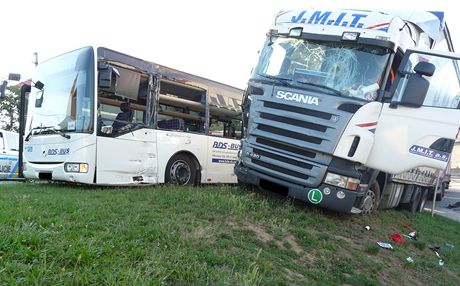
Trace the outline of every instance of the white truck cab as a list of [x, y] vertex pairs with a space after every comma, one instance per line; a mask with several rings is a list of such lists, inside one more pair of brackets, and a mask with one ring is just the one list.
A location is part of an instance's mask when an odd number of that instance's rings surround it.
[[19, 141], [19, 137], [18, 133], [2, 130], [0, 128], [0, 180], [9, 179], [13, 179], [17, 177], [18, 173], [18, 156], [19, 146], [18, 148]]
[[243, 113], [244, 135], [239, 160], [235, 168], [239, 182], [259, 186], [274, 186], [278, 189], [284, 189], [291, 197], [323, 207], [342, 212], [371, 212], [379, 207], [388, 208], [408, 203], [411, 210], [422, 210], [430, 187], [423, 184], [402, 183], [391, 178], [420, 166], [443, 171], [447, 166], [460, 122], [460, 55], [435, 50], [444, 46], [453, 51], [443, 12], [406, 11], [328, 10], [309, 9], [279, 12], [269, 31], [257, 65], [250, 78], [243, 100]]

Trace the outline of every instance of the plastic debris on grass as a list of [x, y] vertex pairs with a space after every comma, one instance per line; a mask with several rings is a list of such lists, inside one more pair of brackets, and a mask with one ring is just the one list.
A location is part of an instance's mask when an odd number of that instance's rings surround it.
[[405, 240], [400, 234], [396, 233], [394, 235], [393, 233], [390, 237], [395, 243], [399, 245], [403, 245], [405, 242]]
[[452, 244], [448, 242], [446, 242], [445, 245], [448, 249], [453, 249], [455, 246]]
[[377, 243], [380, 247], [385, 249], [394, 250], [393, 246], [391, 244], [382, 242], [377, 242]]
[[435, 247], [432, 246], [428, 248], [431, 249], [439, 259], [438, 263], [440, 267], [441, 266], [444, 266], [445, 263], [440, 254], [440, 247]]

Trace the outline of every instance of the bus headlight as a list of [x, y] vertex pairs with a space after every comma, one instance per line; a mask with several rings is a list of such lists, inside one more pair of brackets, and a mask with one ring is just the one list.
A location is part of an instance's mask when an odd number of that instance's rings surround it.
[[88, 164], [86, 163], [65, 163], [64, 168], [65, 172], [78, 173], [87, 173], [88, 171]]
[[333, 173], [328, 172], [326, 176], [325, 183], [343, 188], [345, 188], [351, 190], [356, 190], [360, 182], [360, 180], [355, 178], [348, 177]]

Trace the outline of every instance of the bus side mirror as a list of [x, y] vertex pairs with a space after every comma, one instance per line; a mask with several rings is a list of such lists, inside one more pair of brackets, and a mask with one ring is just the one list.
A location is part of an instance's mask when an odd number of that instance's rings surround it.
[[421, 76], [431, 77], [435, 71], [435, 67], [432, 63], [424, 62], [419, 62], [414, 68], [415, 74], [410, 74], [407, 83], [406, 87], [400, 101], [396, 104], [400, 105], [410, 107], [418, 108], [422, 106], [427, 94], [429, 87], [429, 81], [425, 78]]

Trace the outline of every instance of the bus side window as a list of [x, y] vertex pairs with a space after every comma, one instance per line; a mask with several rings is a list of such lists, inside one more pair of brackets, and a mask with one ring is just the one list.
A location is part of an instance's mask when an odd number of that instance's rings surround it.
[[209, 134], [210, 135], [234, 139], [240, 139], [241, 137], [241, 131], [242, 127], [241, 120], [238, 120], [234, 119], [230, 121], [221, 121], [217, 119], [211, 119], [210, 121]]

